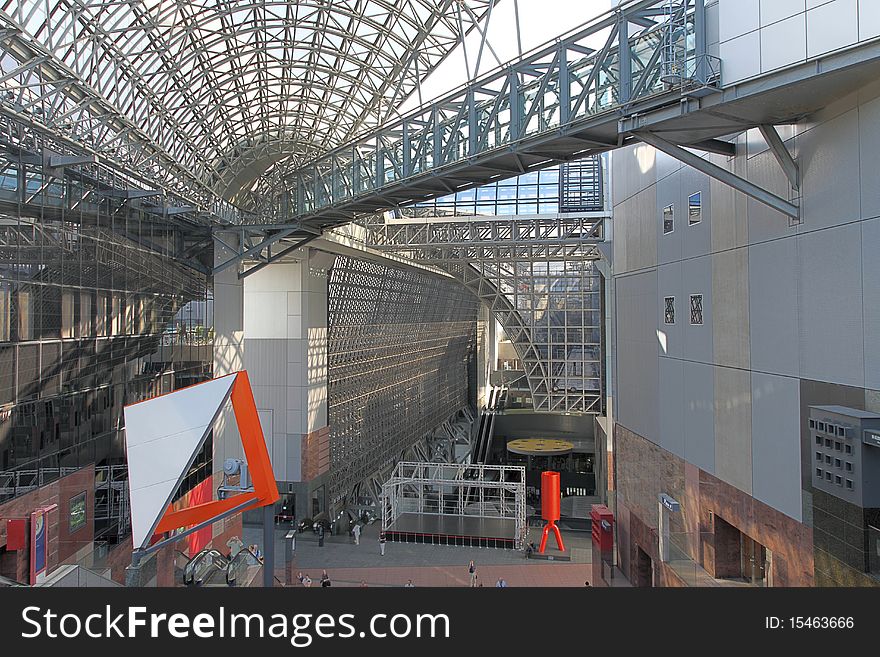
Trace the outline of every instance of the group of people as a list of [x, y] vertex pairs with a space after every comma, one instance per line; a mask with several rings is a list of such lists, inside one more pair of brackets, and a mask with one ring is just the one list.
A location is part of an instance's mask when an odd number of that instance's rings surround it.
[[[297, 576], [298, 581], [305, 587], [312, 587], [312, 580], [307, 573], [305, 575], [300, 571]], [[326, 570], [323, 570], [320, 582], [320, 587], [330, 587], [332, 583], [328, 574]]]
[[[468, 570], [470, 587], [481, 587], [484, 585], [479, 580], [479, 578], [474, 560], [469, 561]], [[496, 580], [495, 587], [500, 588], [505, 588], [509, 586], [503, 577], [500, 577]]]

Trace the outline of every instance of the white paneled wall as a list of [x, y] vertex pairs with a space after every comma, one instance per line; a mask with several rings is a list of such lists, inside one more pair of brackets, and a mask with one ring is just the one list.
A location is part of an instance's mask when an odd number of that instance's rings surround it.
[[708, 34], [719, 39], [718, 53], [722, 60], [724, 84], [731, 84], [768, 72], [805, 61], [880, 36], [880, 3], [876, 0], [718, 0], [718, 10], [707, 13], [708, 20], [719, 23], [709, 27]]

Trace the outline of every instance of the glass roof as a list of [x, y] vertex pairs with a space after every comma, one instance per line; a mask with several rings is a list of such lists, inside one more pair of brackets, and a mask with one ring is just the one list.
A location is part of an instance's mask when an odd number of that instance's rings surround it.
[[144, 133], [168, 158], [222, 197], [246, 204], [246, 194], [256, 181], [282, 162], [292, 165], [332, 148], [394, 115], [400, 105], [488, 10], [491, 0], [309, 0], [294, 2], [255, 0], [0, 0], [0, 8], [33, 44], [51, 55], [52, 62], [73, 72], [79, 83], [115, 114]]

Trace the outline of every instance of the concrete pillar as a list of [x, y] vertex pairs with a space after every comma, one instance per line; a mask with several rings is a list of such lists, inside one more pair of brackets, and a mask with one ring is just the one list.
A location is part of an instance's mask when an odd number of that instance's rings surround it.
[[301, 485], [316, 479], [329, 468], [329, 432], [327, 412], [327, 369], [328, 271], [333, 262], [334, 256], [313, 249], [303, 248], [295, 252], [290, 260], [270, 265], [244, 279], [241, 293], [243, 301], [243, 325], [241, 345], [241, 365], [249, 374], [259, 415], [281, 494], [291, 491], [297, 495], [296, 516], [312, 515], [309, 502], [310, 487]]

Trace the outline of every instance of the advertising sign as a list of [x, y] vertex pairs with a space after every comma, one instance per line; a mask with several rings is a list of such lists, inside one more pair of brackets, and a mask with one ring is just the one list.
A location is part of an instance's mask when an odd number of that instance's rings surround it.
[[47, 566], [48, 548], [48, 519], [46, 511], [42, 509], [31, 513], [31, 547], [30, 570], [30, 585], [35, 584], [38, 576], [46, 571]]

